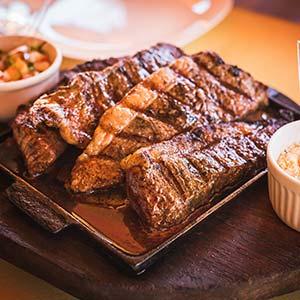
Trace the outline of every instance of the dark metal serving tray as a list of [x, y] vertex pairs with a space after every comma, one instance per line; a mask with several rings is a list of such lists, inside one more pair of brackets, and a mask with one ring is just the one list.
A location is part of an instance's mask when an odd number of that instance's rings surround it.
[[[99, 194], [74, 195], [67, 192], [62, 182], [76, 156], [76, 151], [72, 149], [63, 155], [49, 173], [36, 179], [30, 179], [26, 177], [21, 156], [12, 138], [0, 132], [0, 141], [4, 141], [0, 145], [0, 167], [12, 180], [12, 184], [7, 190], [9, 198], [12, 202], [47, 230], [56, 234], [68, 226], [77, 226], [101, 244], [111, 256], [124, 264], [137, 274], [142, 272], [167, 250], [169, 246], [225, 204], [231, 201], [265, 174], [267, 170], [261, 170], [255, 173], [251, 178], [247, 178], [237, 186], [229, 188], [221, 195], [216, 198], [208, 205], [198, 209], [182, 224], [167, 231], [157, 232], [151, 231], [142, 224], [133, 210], [129, 207], [125, 193], [121, 189]], [[282, 94], [270, 89], [269, 93], [271, 105], [277, 109], [286, 108], [300, 116], [299, 106]]]

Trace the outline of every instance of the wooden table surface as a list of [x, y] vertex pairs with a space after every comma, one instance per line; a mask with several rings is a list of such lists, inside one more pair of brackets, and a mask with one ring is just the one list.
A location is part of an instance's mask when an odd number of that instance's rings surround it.
[[[292, 98], [300, 102], [297, 74], [296, 45], [296, 40], [300, 38], [300, 25], [235, 8], [229, 16], [222, 23], [209, 33], [187, 46], [186, 50], [191, 53], [204, 49], [212, 49], [219, 53], [228, 61], [236, 64], [249, 71], [256, 77], [266, 83], [277, 88]], [[36, 299], [42, 299], [46, 300], [54, 299], [58, 300], [63, 299], [74, 299], [73, 297], [65, 293], [3, 261], [0, 261], [0, 276], [1, 298], [8, 300], [13, 299], [31, 300]], [[288, 287], [282, 292], [288, 292], [296, 287]], [[71, 61], [65, 61], [65, 66], [70, 65]], [[157, 273], [159, 266], [156, 266]]]

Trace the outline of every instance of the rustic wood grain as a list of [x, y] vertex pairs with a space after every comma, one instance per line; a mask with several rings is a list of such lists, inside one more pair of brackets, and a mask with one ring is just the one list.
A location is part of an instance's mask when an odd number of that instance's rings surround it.
[[[33, 221], [8, 202], [3, 191], [0, 197], [0, 256], [5, 259], [27, 270], [75, 296], [85, 299], [140, 299], [142, 293], [144, 299], [156, 299], [158, 295], [165, 299], [182, 299], [183, 295], [189, 299], [212, 299], [231, 299], [235, 298], [250, 299], [262, 299], [295, 290], [300, 288], [300, 241], [298, 233], [290, 229], [277, 218], [270, 205], [266, 191], [266, 180], [262, 180], [259, 184], [249, 190], [231, 204], [222, 209], [183, 239], [162, 259], [145, 273], [138, 277], [134, 277], [121, 270], [103, 253], [98, 245], [75, 228], [70, 228], [57, 235], [52, 235], [36, 225]], [[2, 192], [11, 182], [1, 174], [0, 188]]]

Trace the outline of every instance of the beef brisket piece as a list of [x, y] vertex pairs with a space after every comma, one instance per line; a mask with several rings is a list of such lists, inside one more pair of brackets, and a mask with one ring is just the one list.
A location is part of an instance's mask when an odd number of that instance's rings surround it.
[[[33, 126], [32, 119], [29, 113], [30, 105], [19, 107], [16, 117], [11, 125], [13, 131], [14, 137], [18, 144], [24, 157], [28, 172], [31, 176], [35, 176], [44, 173], [47, 168], [55, 162], [58, 157], [63, 153], [66, 147], [66, 143], [60, 136], [59, 132], [56, 130], [52, 130], [41, 124], [38, 126]], [[101, 60], [97, 59], [80, 64], [69, 70], [66, 70], [62, 72], [60, 80], [58, 84], [54, 89], [61, 85], [67, 85], [76, 74], [87, 71], [99, 71], [120, 61], [125, 58], [110, 58]]]
[[48, 95], [44, 95], [35, 101], [30, 110], [35, 124], [45, 123], [49, 127], [58, 128], [63, 139], [68, 143], [84, 149], [89, 142], [100, 117], [106, 109], [112, 106], [121, 99], [131, 88], [161, 67], [167, 65], [176, 58], [182, 56], [182, 51], [172, 45], [160, 44], [140, 52], [132, 57], [126, 58], [120, 62], [99, 72], [92, 71], [80, 73], [74, 76], [69, 85], [61, 87], [56, 91]]
[[66, 143], [62, 139], [57, 131], [51, 130], [44, 126], [34, 127], [28, 115], [28, 107], [23, 107], [18, 110], [18, 114], [11, 125], [14, 137], [23, 156], [28, 174], [31, 176], [36, 176], [44, 173], [47, 168], [52, 165], [55, 160], [63, 153], [66, 148]]
[[[99, 118], [106, 109], [121, 99], [130, 88], [160, 67], [166, 65], [176, 58], [182, 55], [182, 51], [174, 46], [166, 44], [158, 44], [149, 49], [139, 52], [135, 56], [119, 59], [113, 66], [105, 67], [117, 59], [105, 60], [102, 64], [99, 60], [84, 64], [68, 73], [65, 78], [72, 78], [70, 83], [66, 86], [62, 86], [52, 93], [43, 95], [26, 111], [22, 111], [16, 117], [12, 125], [14, 136], [23, 154], [30, 175], [34, 176], [43, 173], [51, 165], [64, 150], [66, 144], [57, 133], [47, 127], [58, 128], [60, 134], [65, 141], [83, 149], [89, 141], [97, 124]], [[104, 70], [83, 72], [74, 75], [77, 71], [88, 70], [96, 67], [105, 68]]]
[[207, 52], [202, 52], [191, 57], [185, 56], [176, 60], [167, 67], [161, 68], [131, 90], [117, 105], [106, 111], [100, 119], [92, 140], [77, 161], [71, 175], [70, 188], [76, 192], [88, 192], [98, 189], [108, 188], [121, 182], [124, 176], [119, 164], [121, 159], [142, 147], [172, 138], [173, 136], [191, 129], [196, 124], [205, 124], [209, 122], [231, 121], [245, 118], [250, 113], [267, 104], [267, 98], [266, 87], [252, 78], [249, 74], [223, 62], [215, 53]]
[[256, 171], [265, 167], [265, 156], [267, 143], [272, 135], [285, 121], [272, 119], [267, 121], [261, 121], [251, 124], [242, 122], [222, 123], [200, 127], [190, 133], [182, 134], [168, 141], [140, 149], [123, 160], [121, 164], [126, 171], [126, 177], [127, 193], [131, 204], [145, 223], [155, 228], [169, 227], [181, 223], [197, 208], [210, 202], [214, 196], [220, 193], [226, 188], [234, 186], [251, 175]]
[[[53, 164], [59, 156], [63, 153], [66, 148], [66, 143], [60, 136], [59, 132], [56, 130], [52, 130], [48, 128], [43, 124], [39, 124], [39, 126], [34, 126], [31, 116], [29, 112], [31, 105], [21, 106], [18, 110], [17, 114], [11, 125], [13, 131], [14, 137], [17, 142], [22, 153], [27, 167], [28, 172], [31, 176], [35, 176], [44, 173], [46, 169]], [[61, 85], [68, 84], [73, 77], [80, 72], [89, 71], [100, 71], [107, 67], [112, 65], [122, 60], [124, 58], [111, 58], [100, 60], [101, 59], [94, 60], [80, 64], [69, 70], [63, 71], [59, 82], [56, 88]]]

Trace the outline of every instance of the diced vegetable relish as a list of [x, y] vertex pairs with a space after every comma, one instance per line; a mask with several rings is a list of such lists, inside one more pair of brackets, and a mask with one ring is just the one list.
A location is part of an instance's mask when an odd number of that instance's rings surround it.
[[36, 47], [26, 45], [22, 45], [12, 50], [8, 51], [4, 51], [0, 50], [0, 82], [7, 82], [19, 80], [31, 77], [42, 72], [48, 68], [51, 64], [48, 54], [43, 51], [44, 42]]

